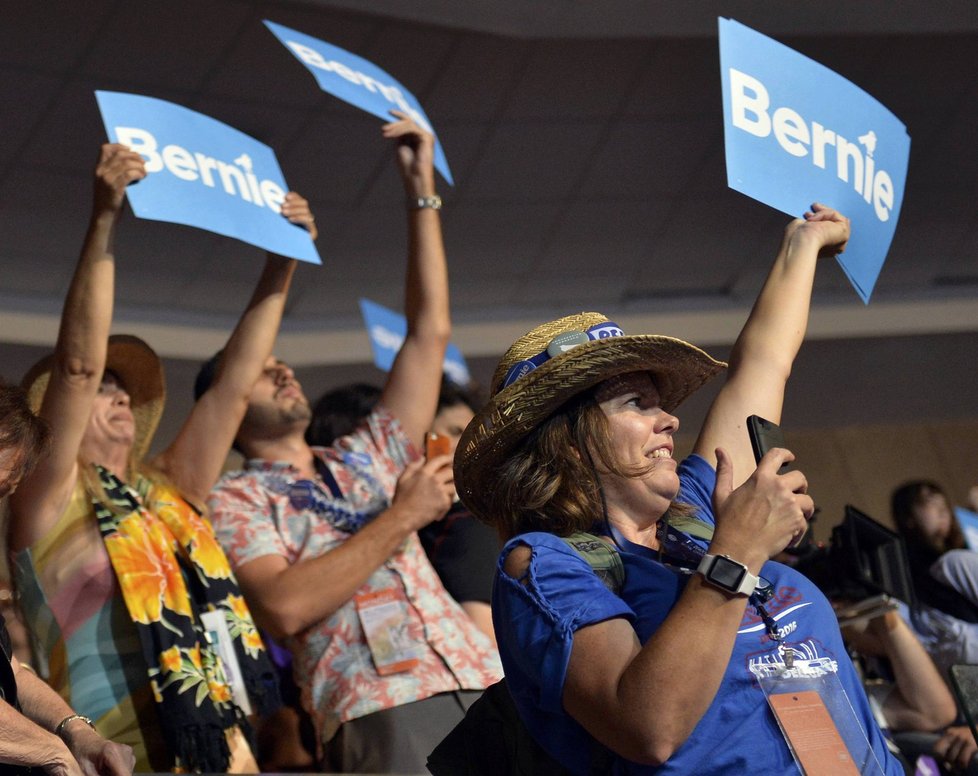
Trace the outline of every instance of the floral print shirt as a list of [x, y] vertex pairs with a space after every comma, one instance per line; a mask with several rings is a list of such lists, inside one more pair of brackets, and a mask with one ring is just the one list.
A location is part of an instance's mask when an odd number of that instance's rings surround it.
[[[314, 717], [321, 740], [329, 740], [343, 722], [449, 691], [483, 689], [502, 676], [497, 650], [445, 590], [422, 548], [415, 533], [371, 575], [358, 594], [387, 594], [406, 602], [407, 629], [417, 661], [409, 670], [382, 675], [376, 671], [353, 599], [327, 618], [287, 641], [294, 656], [294, 671], [307, 709]], [[380, 406], [351, 435], [337, 440], [331, 448], [314, 448], [322, 476], [313, 481], [302, 479], [291, 464], [251, 460], [244, 470], [225, 475], [211, 494], [209, 505], [216, 532], [235, 569], [265, 555], [278, 554], [294, 564], [326, 554], [389, 506], [399, 475], [417, 453], [394, 417]]]

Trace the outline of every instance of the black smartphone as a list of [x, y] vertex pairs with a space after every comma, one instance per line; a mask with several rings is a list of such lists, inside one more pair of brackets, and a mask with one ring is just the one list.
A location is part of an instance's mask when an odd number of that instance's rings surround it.
[[[756, 462], [759, 463], [762, 457], [772, 448], [778, 448], [787, 449], [780, 425], [756, 415], [752, 415], [747, 418], [747, 428]], [[811, 532], [807, 530], [793, 541], [787, 550], [796, 552], [804, 550], [811, 542]], [[790, 462], [784, 462], [778, 470], [778, 474], [782, 474], [792, 469]]]
[[[780, 425], [756, 415], [752, 415], [747, 418], [747, 428], [756, 462], [759, 463], [762, 457], [772, 448], [787, 448]], [[791, 469], [790, 463], [786, 462], [779, 468], [778, 473], [783, 473]]]

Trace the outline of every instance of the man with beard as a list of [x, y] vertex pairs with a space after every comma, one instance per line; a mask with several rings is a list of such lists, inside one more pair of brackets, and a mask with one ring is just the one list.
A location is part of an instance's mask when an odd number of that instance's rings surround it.
[[[310, 448], [303, 438], [312, 414], [305, 396], [290, 367], [271, 357], [254, 388], [235, 444], [248, 460], [245, 470], [224, 476], [209, 501], [213, 521], [258, 623], [274, 638], [283, 639], [294, 655], [294, 674], [324, 750], [323, 769], [350, 772], [423, 772], [427, 755], [501, 671], [495, 649], [443, 587], [425, 555], [415, 532], [445, 514], [453, 499], [452, 461], [448, 454], [425, 461], [418, 452], [436, 411], [444, 354], [450, 334], [447, 275], [434, 182], [432, 136], [402, 115], [384, 127], [384, 135], [396, 141], [399, 165], [408, 200], [409, 249], [405, 307], [409, 331], [390, 372], [378, 406], [356, 430], [325, 448]], [[221, 366], [214, 358], [198, 378], [197, 390], [202, 390]]]

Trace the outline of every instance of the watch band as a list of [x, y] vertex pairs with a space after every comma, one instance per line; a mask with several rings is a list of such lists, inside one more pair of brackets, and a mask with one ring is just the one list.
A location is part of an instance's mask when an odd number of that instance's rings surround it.
[[442, 207], [442, 201], [441, 196], [437, 195], [418, 197], [408, 197], [407, 202], [408, 208], [412, 210], [419, 210], [428, 208], [439, 211]]
[[760, 580], [758, 576], [751, 574], [745, 565], [725, 555], [705, 554], [701, 560], [696, 571], [704, 576], [704, 579], [712, 585], [728, 592], [735, 594], [749, 596], [753, 593]]

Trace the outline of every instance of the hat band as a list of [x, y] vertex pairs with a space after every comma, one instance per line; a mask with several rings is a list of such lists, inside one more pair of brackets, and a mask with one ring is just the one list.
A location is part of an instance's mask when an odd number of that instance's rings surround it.
[[553, 338], [546, 349], [531, 358], [519, 361], [511, 367], [507, 372], [500, 390], [505, 389], [527, 374], [553, 358], [576, 347], [589, 341], [624, 336], [623, 330], [615, 323], [611, 321], [605, 321], [589, 327], [584, 333], [578, 330], [569, 330], [560, 334]]

